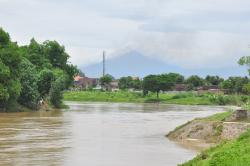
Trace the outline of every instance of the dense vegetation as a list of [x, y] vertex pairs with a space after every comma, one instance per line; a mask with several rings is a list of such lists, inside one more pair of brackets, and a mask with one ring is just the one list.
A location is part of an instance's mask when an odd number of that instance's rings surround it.
[[46, 41], [40, 44], [33, 39], [31, 40], [29, 45], [22, 46], [18, 46], [17, 43], [11, 41], [9, 34], [0, 28], [0, 111], [7, 110], [16, 109], [20, 106], [24, 106], [33, 109], [39, 109], [39, 101], [47, 101], [56, 107], [60, 107], [62, 103], [62, 91], [70, 86], [77, 71], [76, 67], [68, 63], [69, 55], [65, 51], [64, 47], [55, 41]]
[[[181, 74], [175, 73], [165, 73], [167, 74], [149, 75], [143, 78], [143, 80], [138, 79], [134, 79], [130, 76], [126, 77], [121, 77], [119, 80], [119, 89], [125, 90], [127, 89], [142, 90], [144, 95], [147, 95], [149, 91], [150, 92], [156, 93], [157, 98], [159, 98], [160, 91], [161, 92], [170, 91], [174, 90], [176, 85], [178, 84], [183, 86], [186, 91], [189, 91], [196, 90], [201, 87], [206, 87], [213, 86], [218, 88], [229, 94], [241, 94], [246, 95], [250, 94], [250, 80], [246, 77], [229, 77], [229, 78], [225, 80], [222, 78], [218, 76], [211, 76], [209, 75], [204, 78], [200, 77], [196, 75], [192, 75], [189, 77], [185, 79]], [[113, 80], [110, 80], [107, 84], [111, 82]]]
[[140, 79], [138, 78], [134, 78], [130, 76], [126, 77], [121, 77], [119, 80], [119, 84], [118, 82], [119, 89], [123, 90], [130, 89], [140, 90], [142, 87], [142, 83]]

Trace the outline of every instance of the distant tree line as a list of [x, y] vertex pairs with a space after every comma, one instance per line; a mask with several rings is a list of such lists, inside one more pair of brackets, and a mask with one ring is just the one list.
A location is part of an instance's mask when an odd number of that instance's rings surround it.
[[62, 103], [62, 91], [70, 86], [73, 82], [73, 78], [78, 72], [76, 67], [68, 62], [69, 56], [65, 51], [65, 48], [56, 41], [46, 41], [40, 44], [34, 39], [31, 40], [29, 45], [20, 46], [16, 43], [11, 41], [9, 34], [0, 27], [0, 110], [6, 110], [11, 107], [17, 105], [22, 105], [34, 109], [38, 109], [39, 105], [39, 101], [47, 101], [56, 107], [60, 107]]
[[196, 75], [193, 75], [185, 79], [181, 74], [175, 73], [166, 73], [168, 74], [149, 75], [145, 77], [142, 80], [138, 79], [134, 79], [130, 76], [126, 77], [121, 77], [119, 80], [119, 88], [124, 90], [125, 89], [129, 89], [142, 90], [145, 96], [149, 93], [147, 92], [155, 92], [158, 98], [161, 91], [170, 91], [174, 90], [175, 86], [178, 84], [182, 84], [186, 86], [186, 90], [195, 90], [200, 87], [207, 86], [213, 86], [227, 91], [227, 93], [236, 94], [250, 94], [250, 81], [248, 77], [229, 77], [228, 79], [224, 80], [225, 79], [218, 76], [213, 76], [209, 75], [204, 78], [201, 77]]

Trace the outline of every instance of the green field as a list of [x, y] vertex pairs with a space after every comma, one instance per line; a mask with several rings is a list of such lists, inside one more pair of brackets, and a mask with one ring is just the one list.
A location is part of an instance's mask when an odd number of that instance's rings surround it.
[[[171, 104], [194, 105], [241, 105], [242, 101], [241, 96], [226, 96], [218, 95], [220, 96], [210, 94], [198, 95], [194, 93], [190, 92], [178, 93], [177, 94], [171, 93], [161, 93], [159, 99], [156, 98], [156, 94], [154, 93], [150, 93], [146, 96], [143, 96], [143, 94], [138, 92], [121, 91], [113, 92], [91, 91], [68, 91], [64, 93], [64, 100], [66, 101], [99, 102], [119, 102], [140, 103], [144, 103], [157, 102]], [[244, 98], [244, 100], [249, 100], [247, 99]]]

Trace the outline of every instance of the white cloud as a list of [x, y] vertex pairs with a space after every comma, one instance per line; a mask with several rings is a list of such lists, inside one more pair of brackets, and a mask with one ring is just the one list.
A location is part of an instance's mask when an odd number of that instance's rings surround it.
[[216, 32], [209, 32], [206, 31], [202, 32], [192, 32], [188, 33], [178, 32], [173, 33], [153, 32], [142, 33], [136, 37], [136, 41], [128, 46], [129, 49], [136, 50], [140, 52], [145, 55], [160, 59], [164, 61], [169, 64], [173, 64], [184, 68], [195, 69], [219, 68], [228, 67], [237, 65], [237, 61], [242, 55], [246, 55], [248, 51], [247, 44], [247, 37], [235, 34]]
[[199, 69], [208, 68], [219, 68], [223, 67], [234, 66], [239, 57], [248, 54], [248, 50], [250, 22], [248, 20], [250, 1], [244, 0], [207, 0], [203, 1], [197, 0], [185, 0], [181, 1], [171, 0], [88, 0], [83, 1], [77, 0], [68, 1], [64, 0], [57, 0], [53, 1], [45, 0], [25, 0], [21, 1], [15, 0], [0, 0], [0, 19], [1, 25], [9, 32], [14, 40], [18, 41], [22, 44], [27, 44], [33, 36], [41, 42], [48, 39], [52, 40], [56, 40], [65, 45], [66, 49], [72, 57], [70, 61], [80, 66], [84, 66], [100, 61], [100, 57], [102, 50], [106, 50], [110, 58], [120, 55], [131, 50], [136, 50], [147, 56], [152, 56], [162, 60], [167, 63], [172, 64], [185, 68], [195, 68]]

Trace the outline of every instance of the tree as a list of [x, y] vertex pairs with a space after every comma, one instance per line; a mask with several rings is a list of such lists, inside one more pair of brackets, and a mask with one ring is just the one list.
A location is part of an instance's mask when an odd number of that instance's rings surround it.
[[67, 77], [66, 82], [66, 87], [65, 87], [66, 89], [70, 87], [71, 84], [72, 86], [74, 79], [74, 78], [79, 72], [79, 71], [75, 65], [70, 64], [66, 64], [64, 71], [66, 72], [65, 75], [66, 73], [65, 77]]
[[36, 108], [39, 98], [43, 98], [45, 99], [49, 96], [50, 101], [54, 106], [58, 107], [62, 101], [62, 91], [67, 88], [72, 84], [74, 75], [79, 72], [76, 67], [68, 62], [69, 56], [65, 51], [65, 48], [55, 41], [47, 41], [42, 44], [40, 44], [33, 39], [31, 40], [30, 44], [19, 47], [17, 43], [11, 42], [9, 34], [0, 27], [0, 109], [5, 110], [13, 106], [22, 105], [33, 109]]
[[38, 78], [38, 90], [40, 94], [41, 99], [42, 98], [45, 98], [49, 93], [53, 80], [54, 82], [55, 77], [53, 73], [54, 72], [48, 69], [42, 69], [44, 70], [40, 71]]
[[52, 83], [49, 95], [49, 97], [51, 104], [53, 104], [56, 108], [60, 108], [62, 106], [62, 102], [63, 96], [62, 92], [64, 88], [65, 84], [65, 79], [62, 77], [57, 78], [55, 81], [52, 82]]
[[3, 107], [3, 104], [8, 101], [8, 100], [10, 96], [9, 97], [8, 87], [7, 85], [10, 78], [10, 71], [9, 67], [4, 64], [1, 60], [0, 58], [0, 108]]
[[42, 45], [44, 45], [45, 53], [47, 57], [50, 61], [50, 62], [53, 66], [58, 68], [65, 69], [67, 62], [69, 58], [69, 56], [65, 51], [65, 50], [64, 46], [61, 46], [58, 42], [54, 41], [47, 41]]
[[159, 99], [159, 93], [161, 89], [161, 84], [159, 76], [155, 75], [149, 75], [145, 77], [144, 77], [142, 86], [143, 88], [144, 93], [149, 91], [157, 93], [157, 99]]
[[161, 90], [164, 91], [169, 91], [173, 89], [174, 85], [176, 85], [178, 83], [183, 83], [184, 81], [184, 77], [182, 75], [175, 73], [169, 73], [167, 74], [163, 74], [159, 75], [161, 86]]
[[207, 75], [205, 79], [206, 81], [209, 85], [219, 85], [222, 81], [223, 83], [224, 79], [219, 77], [220, 76], [212, 76], [208, 75], [208, 77]]
[[[244, 56], [240, 58], [238, 62], [239, 65], [244, 66], [248, 66], [246, 67], [250, 68], [250, 56]], [[248, 71], [250, 72], [250, 70]], [[249, 74], [250, 74], [250, 73], [249, 73]]]
[[139, 79], [136, 79], [132, 80], [132, 81], [131, 85], [132, 83], [131, 88], [132, 88], [136, 90], [141, 90], [142, 88], [142, 81]]
[[250, 95], [250, 83], [248, 83], [244, 85], [243, 88], [243, 93], [249, 95]]
[[195, 88], [200, 87], [198, 86], [203, 86], [204, 84], [204, 80], [200, 77], [196, 75], [193, 75], [189, 77], [186, 81], [186, 82], [188, 85], [189, 86]]
[[133, 80], [131, 76], [127, 76], [129, 77], [122, 77], [120, 78], [118, 83], [119, 89], [124, 89], [122, 90], [127, 89], [128, 89], [132, 87], [132, 84]]
[[30, 43], [26, 48], [26, 52], [27, 56], [26, 56], [32, 64], [34, 64], [39, 71], [44, 69], [45, 68], [51, 69], [52, 68], [52, 64], [50, 62], [49, 58], [46, 56], [45, 49], [44, 45], [40, 44], [33, 38], [34, 39], [31, 39]]
[[0, 84], [0, 108], [4, 106], [4, 103], [8, 101], [9, 97], [8, 89], [2, 84]]
[[142, 84], [144, 95], [149, 91], [157, 93], [157, 98], [158, 100], [159, 96], [160, 91], [168, 91], [172, 90], [175, 84], [177, 83], [181, 83], [184, 79], [184, 77], [179, 74], [173, 73], [169, 73], [167, 74], [155, 75], [151, 75], [147, 76], [143, 79], [143, 83]]
[[21, 90], [21, 86], [19, 78], [20, 76], [20, 72], [19, 65], [21, 61], [21, 57], [18, 51], [18, 46], [14, 43], [11, 42], [8, 33], [7, 33], [0, 28], [0, 80], [0, 90], [1, 94], [0, 95], [0, 108], [4, 109], [12, 105], [15, 103], [20, 94]]
[[0, 29], [0, 47], [3, 47], [9, 44], [10, 42], [10, 37], [8, 33], [6, 32], [1, 28]]
[[100, 78], [100, 84], [107, 90], [110, 85], [111, 81], [112, 83], [113, 77], [111, 75], [107, 74], [106, 75]]
[[176, 84], [180, 84], [184, 83], [184, 76], [181, 75], [177, 73], [169, 73], [168, 72], [167, 77], [169, 77], [169, 81], [170, 79], [172, 83]]
[[250, 80], [246, 77], [229, 77], [227, 80], [223, 81], [220, 85], [221, 88], [226, 89], [227, 89], [229, 93], [243, 93], [243, 89], [244, 85], [246, 85], [249, 81]]
[[130, 88], [138, 90], [142, 88], [142, 83], [140, 79], [138, 78], [133, 78], [130, 76], [126, 77], [122, 77], [120, 78], [118, 83], [119, 89], [124, 89], [122, 90], [126, 89], [130, 89]]
[[22, 61], [20, 64], [20, 81], [22, 88], [20, 95], [18, 99], [19, 103], [22, 103], [23, 105], [36, 110], [38, 102], [39, 98], [38, 85], [38, 74], [34, 65], [29, 61], [25, 58], [24, 57]]
[[230, 93], [233, 93], [234, 91], [234, 86], [232, 82], [230, 81], [232, 80], [223, 80], [225, 81], [221, 82], [219, 86], [221, 86], [219, 87], [226, 90]]

